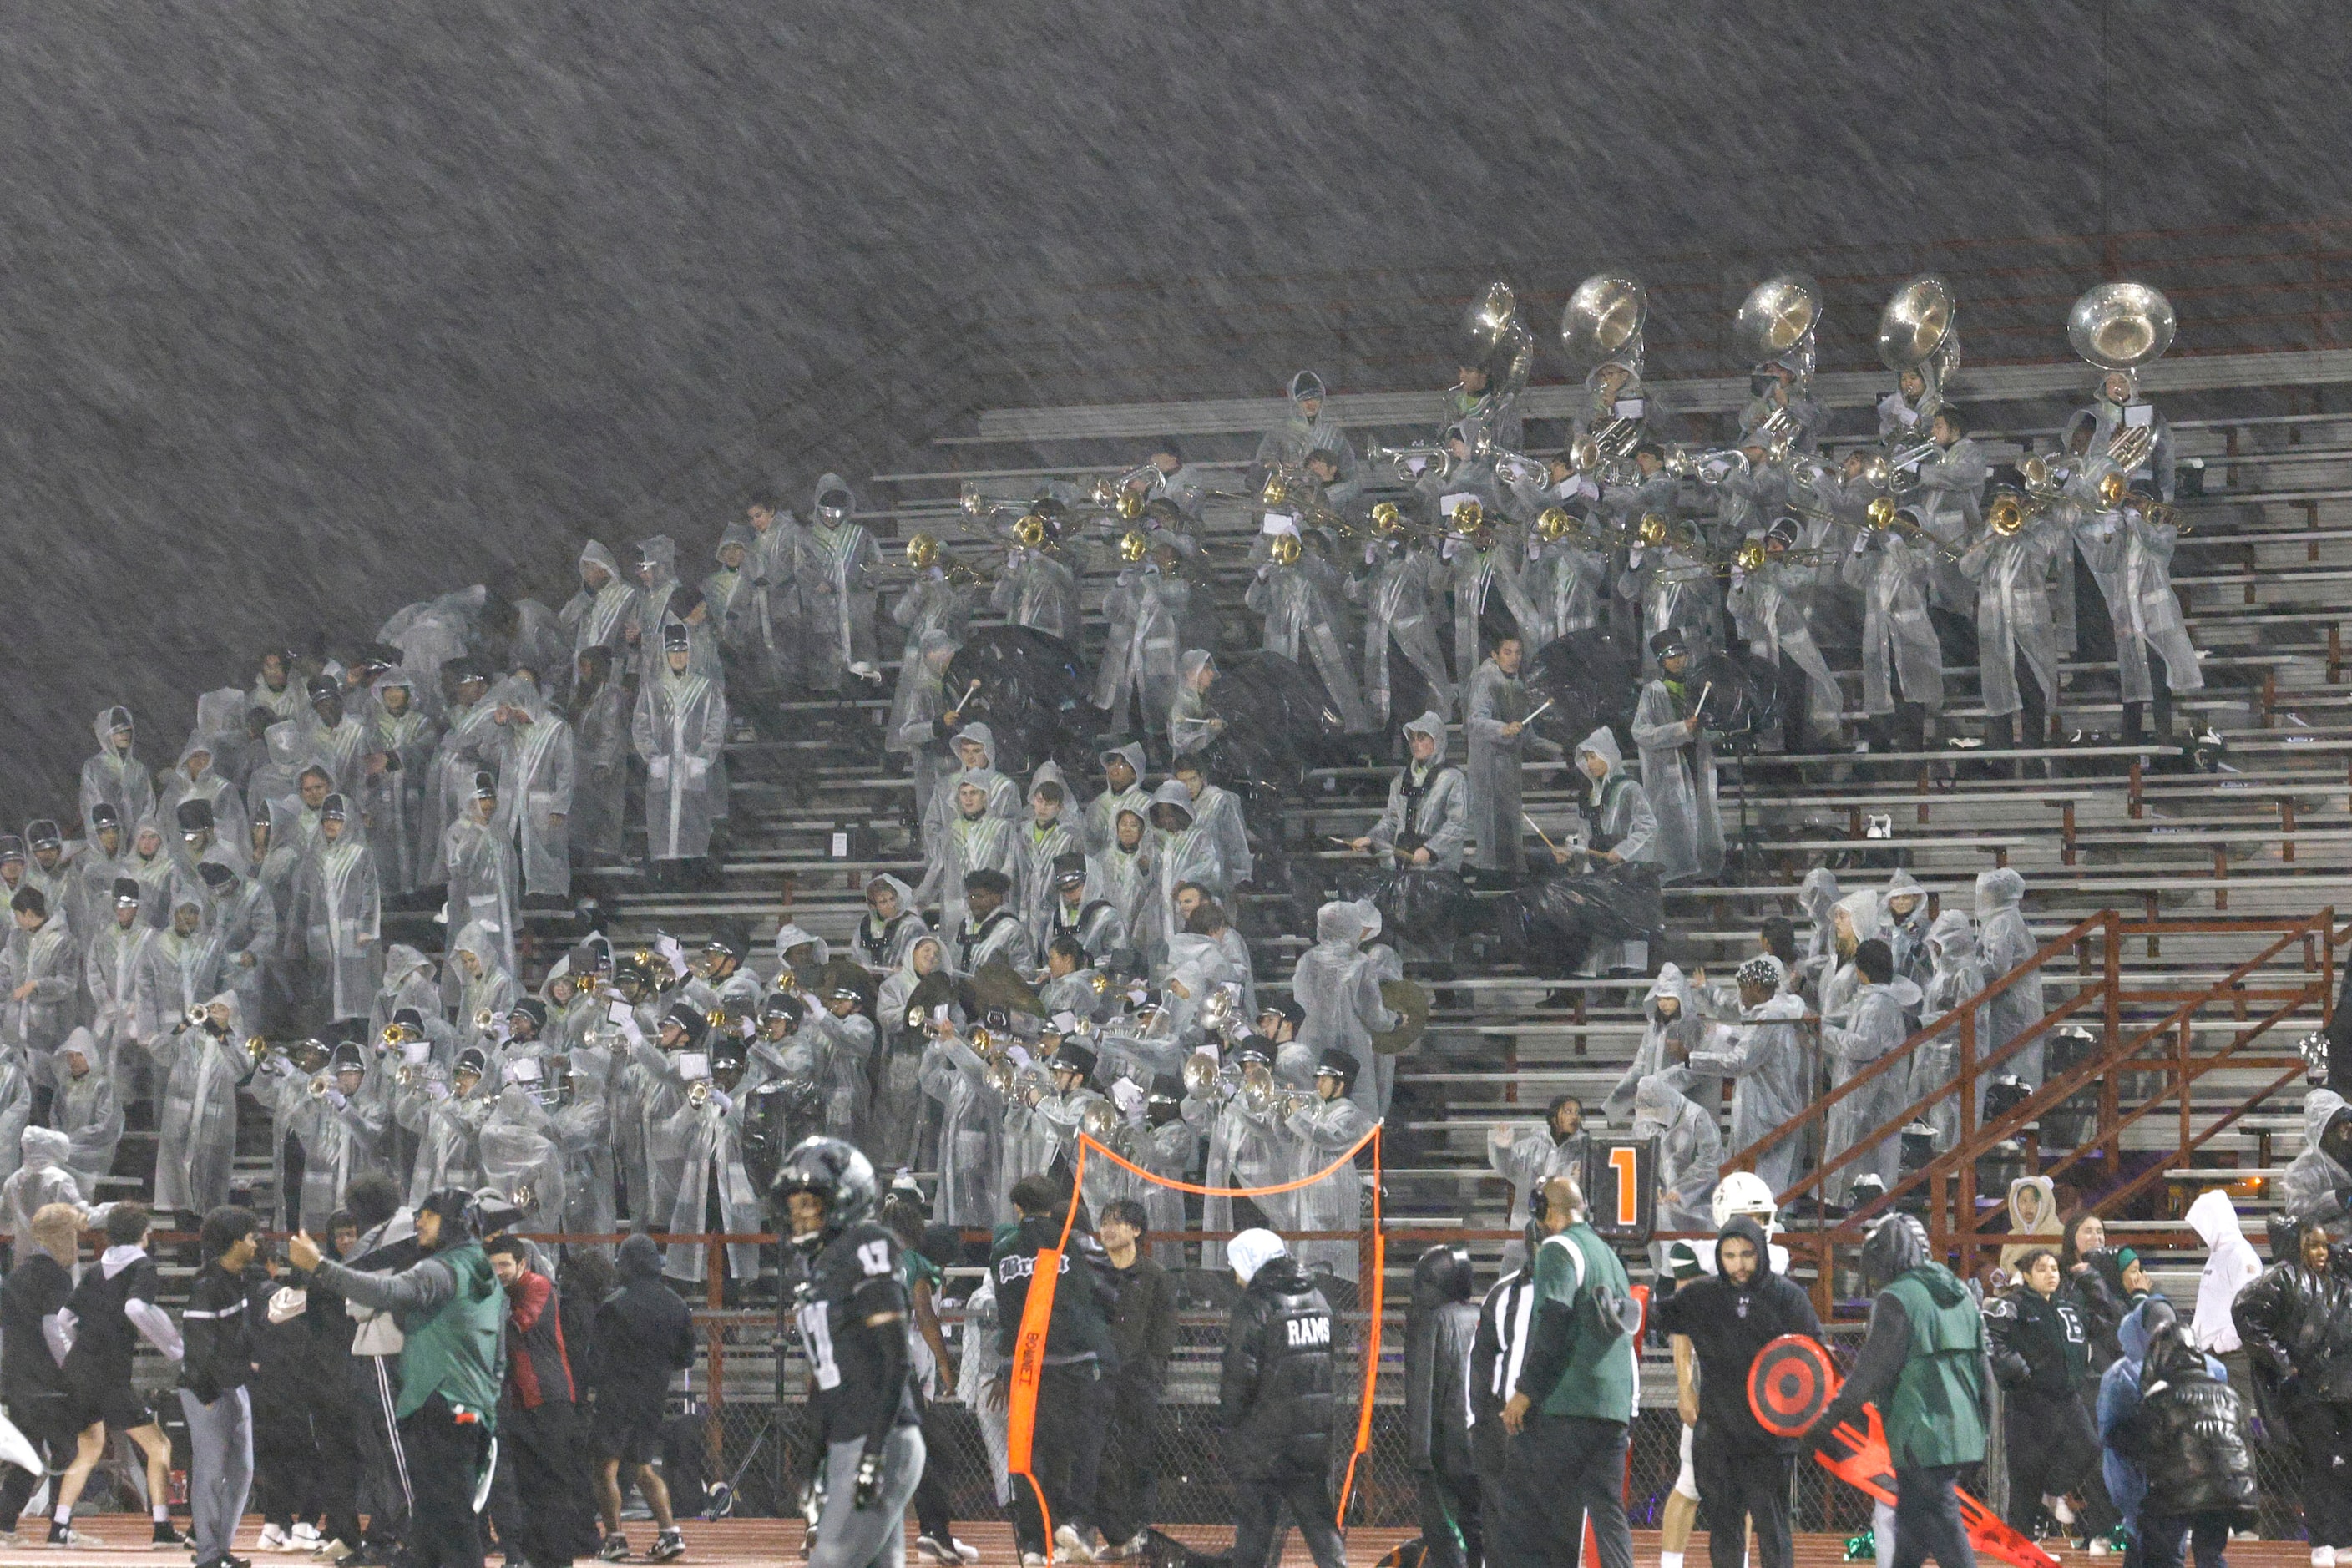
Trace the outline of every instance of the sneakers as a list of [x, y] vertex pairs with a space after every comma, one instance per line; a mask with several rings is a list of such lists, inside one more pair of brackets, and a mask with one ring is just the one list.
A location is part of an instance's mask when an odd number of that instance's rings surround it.
[[319, 1554], [325, 1561], [340, 1563], [355, 1555], [355, 1549], [348, 1542], [338, 1538], [324, 1540], [318, 1549]]
[[648, 1561], [656, 1563], [672, 1562], [683, 1557], [687, 1550], [681, 1531], [674, 1526], [659, 1531], [654, 1545], [647, 1554]]
[[153, 1522], [150, 1551], [181, 1551], [192, 1549], [193, 1542], [166, 1520]]
[[1024, 1551], [1021, 1555], [1022, 1568], [1045, 1568], [1045, 1558], [1042, 1552]]
[[310, 1522], [297, 1522], [289, 1533], [294, 1550], [317, 1552], [325, 1544], [319, 1530]]
[[1072, 1563], [1089, 1563], [1097, 1560], [1094, 1548], [1072, 1525], [1065, 1523], [1055, 1530], [1054, 1542], [1063, 1558]]
[[958, 1561], [964, 1564], [975, 1564], [980, 1562], [982, 1553], [978, 1548], [951, 1536], [949, 1540], [949, 1544], [952, 1549]]
[[596, 1556], [602, 1561], [608, 1563], [622, 1563], [627, 1561], [631, 1554], [629, 1544], [625, 1534], [615, 1531], [605, 1536]]
[[54, 1548], [68, 1548], [77, 1549], [103, 1547], [106, 1543], [100, 1539], [79, 1532], [68, 1524], [52, 1520], [45, 1544]]
[[981, 1555], [979, 1550], [950, 1535], [945, 1542], [931, 1536], [918, 1536], [916, 1545], [918, 1556], [926, 1562], [941, 1564], [971, 1564], [978, 1563]]
[[259, 1535], [258, 1550], [267, 1552], [283, 1552], [296, 1550], [289, 1533], [274, 1524], [265, 1524]]
[[[1138, 1559], [1145, 1555], [1149, 1545], [1149, 1530], [1140, 1530], [1130, 1539], [1118, 1546], [1118, 1553], [1123, 1559]], [[973, 1560], [978, 1559], [975, 1552]]]

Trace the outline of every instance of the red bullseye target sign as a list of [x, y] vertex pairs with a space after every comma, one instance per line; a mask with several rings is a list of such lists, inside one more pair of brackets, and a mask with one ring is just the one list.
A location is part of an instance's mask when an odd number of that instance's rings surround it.
[[1769, 1342], [1758, 1354], [1751, 1367], [1748, 1385], [1748, 1399], [1754, 1416], [1766, 1432], [1780, 1437], [1795, 1437], [1809, 1428], [1833, 1397], [1839, 1383], [1824, 1348], [1817, 1342], [1802, 1335], [1783, 1335]]

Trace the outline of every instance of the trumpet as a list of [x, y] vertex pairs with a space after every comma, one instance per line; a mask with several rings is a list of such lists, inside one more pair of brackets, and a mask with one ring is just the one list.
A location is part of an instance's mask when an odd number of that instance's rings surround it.
[[275, 1047], [265, 1037], [256, 1035], [247, 1037], [243, 1043], [243, 1047], [251, 1061], [257, 1066], [272, 1054], [284, 1056], [283, 1047]]
[[1274, 563], [1286, 567], [1295, 564], [1302, 554], [1302, 546], [1297, 534], [1286, 532], [1275, 535], [1269, 547], [1269, 555]]
[[1131, 564], [1141, 563], [1148, 555], [1150, 545], [1148, 535], [1140, 529], [1130, 529], [1121, 535], [1118, 547], [1118, 558], [1124, 563]]
[[331, 1087], [329, 1075], [322, 1073], [314, 1076], [310, 1082], [308, 1091], [310, 1097], [316, 1099], [324, 1098]]
[[992, 574], [945, 555], [940, 541], [929, 532], [918, 532], [909, 538], [905, 545], [903, 563], [906, 569], [918, 574], [925, 573], [944, 561], [944, 576], [952, 584], [974, 584], [990, 581]]
[[189, 1027], [201, 1026], [208, 1018], [208, 1009], [205, 1004], [192, 1003], [184, 1010], [184, 1024]]
[[492, 1028], [496, 1020], [496, 1016], [493, 1010], [486, 1005], [477, 1009], [473, 1016], [474, 1026], [478, 1031], [487, 1032]]
[[1773, 437], [1777, 444], [1784, 447], [1802, 433], [1802, 426], [1794, 413], [1786, 405], [1774, 405], [1758, 428]]
[[1008, 1058], [1000, 1058], [990, 1063], [987, 1068], [986, 1077], [989, 1087], [1005, 1098], [1011, 1098], [1015, 1088], [1016, 1069]]
[[2156, 527], [2174, 526], [2178, 534], [2189, 532], [2188, 525], [2176, 521], [2175, 508], [2147, 492], [2130, 489], [2123, 494], [2118, 504], [2120, 510], [2137, 511], [2147, 524]]
[[688, 1104], [697, 1109], [707, 1106], [711, 1099], [713, 1089], [711, 1080], [706, 1078], [697, 1078], [689, 1086], [687, 1097]]
[[519, 1209], [529, 1210], [532, 1205], [534, 1198], [533, 1191], [528, 1183], [517, 1183], [509, 1196], [509, 1201]]
[[417, 1064], [404, 1063], [394, 1070], [395, 1082], [401, 1088], [414, 1088], [422, 1080], [424, 1069]]
[[1866, 510], [1866, 526], [1873, 532], [1892, 532], [1933, 550], [1947, 560], [1957, 562], [1960, 553], [1916, 522], [1901, 518], [1893, 497], [1882, 495], [1872, 501]]
[[[1391, 464], [1400, 482], [1411, 483], [1420, 478], [1433, 476], [1440, 479], [1449, 477], [1456, 464], [1448, 447], [1424, 446], [1391, 447], [1370, 443], [1365, 450], [1369, 461], [1385, 461]], [[1417, 473], [1412, 465], [1417, 461], [1424, 466]]]
[[968, 482], [961, 488], [957, 509], [966, 516], [976, 520], [987, 518], [998, 509], [997, 503], [986, 496], [977, 484]]

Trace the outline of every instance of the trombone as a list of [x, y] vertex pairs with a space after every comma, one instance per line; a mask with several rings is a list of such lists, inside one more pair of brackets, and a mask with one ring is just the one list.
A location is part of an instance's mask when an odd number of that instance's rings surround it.
[[1517, 475], [1528, 484], [1540, 485], [1549, 482], [1549, 461], [1526, 453], [1507, 448], [1495, 442], [1490, 429], [1482, 429], [1474, 456], [1488, 461], [1494, 468], [1498, 479], [1506, 478], [1507, 473]]
[[1901, 517], [1892, 496], [1883, 495], [1870, 502], [1865, 514], [1867, 530], [1874, 533], [1895, 533], [1916, 544], [1930, 548], [1948, 561], [1957, 563], [1960, 558], [1959, 552], [1916, 522]]
[[1696, 449], [1678, 446], [1667, 453], [1664, 462], [1664, 471], [1675, 479], [1690, 478], [1704, 486], [1712, 487], [1726, 483], [1735, 477], [1744, 477], [1750, 467], [1745, 452], [1738, 447]]
[[1118, 476], [1098, 476], [1083, 492], [1087, 503], [1112, 513], [1124, 521], [1133, 521], [1140, 517], [1145, 507], [1165, 480], [1156, 464], [1147, 462]]

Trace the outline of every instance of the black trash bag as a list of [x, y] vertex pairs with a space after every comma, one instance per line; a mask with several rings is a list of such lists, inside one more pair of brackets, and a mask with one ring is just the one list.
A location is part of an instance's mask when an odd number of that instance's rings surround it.
[[1381, 913], [1384, 933], [1392, 933], [1420, 947], [1440, 948], [1477, 928], [1481, 916], [1477, 899], [1460, 874], [1434, 865], [1381, 869], [1359, 867], [1344, 872], [1339, 879], [1340, 898], [1352, 900], [1370, 900]]
[[996, 770], [1016, 779], [1024, 778], [1045, 761], [1055, 761], [1071, 780], [1089, 776], [1097, 711], [1084, 704], [1088, 683], [1070, 644], [1034, 628], [1007, 625], [976, 630], [960, 647], [945, 671], [943, 685], [950, 702], [956, 702], [973, 680], [981, 683], [971, 698], [960, 705], [963, 721], [987, 722], [994, 737]]
[[1224, 729], [1204, 752], [1203, 762], [1213, 779], [1244, 794], [1250, 802], [1303, 790], [1308, 769], [1343, 765], [1356, 750], [1345, 735], [1343, 721], [1316, 673], [1278, 654], [1258, 650], [1219, 659], [1217, 678], [1208, 695], [1212, 714], [1224, 721]]
[[1531, 705], [1552, 704], [1536, 716], [1532, 728], [1536, 735], [1557, 743], [1572, 758], [1575, 745], [1604, 723], [1616, 731], [1622, 747], [1639, 694], [1640, 650], [1602, 625], [1564, 635], [1545, 646], [1522, 669]]
[[1773, 668], [1740, 645], [1711, 654], [1705, 661], [1685, 672], [1685, 687], [1693, 694], [1706, 692], [1704, 710], [1706, 729], [1735, 741], [1760, 736], [1772, 729], [1778, 719], [1778, 689]]
[[1496, 900], [1493, 919], [1504, 957], [1538, 973], [1563, 977], [1582, 967], [1592, 942], [1660, 939], [1664, 929], [1661, 887], [1654, 865], [1613, 866], [1592, 875], [1577, 875], [1563, 868], [1548, 872]]

